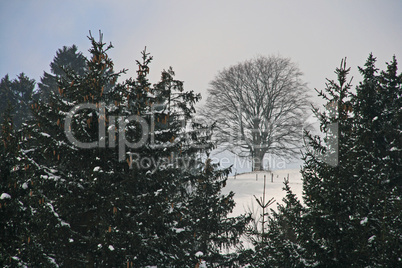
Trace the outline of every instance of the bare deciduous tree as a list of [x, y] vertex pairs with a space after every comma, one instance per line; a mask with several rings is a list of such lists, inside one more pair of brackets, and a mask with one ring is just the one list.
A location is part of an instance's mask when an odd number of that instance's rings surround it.
[[258, 171], [263, 169], [263, 159], [266, 153], [284, 157], [291, 157], [298, 154], [301, 142], [303, 125], [309, 104], [306, 84], [300, 78], [302, 74], [298, 67], [288, 59], [277, 56], [265, 57], [261, 56], [254, 59], [240, 63], [220, 72], [209, 85], [207, 103], [202, 113], [205, 118], [216, 122], [217, 129], [214, 133], [218, 143], [228, 150], [242, 157], [251, 156], [253, 160], [253, 170]]

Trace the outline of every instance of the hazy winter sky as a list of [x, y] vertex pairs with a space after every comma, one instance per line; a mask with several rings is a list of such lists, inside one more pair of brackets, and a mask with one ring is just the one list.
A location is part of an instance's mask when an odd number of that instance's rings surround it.
[[0, 77], [8, 73], [13, 78], [22, 71], [38, 82], [44, 71], [47, 71], [57, 49], [65, 45], [70, 46], [74, 43], [87, 56], [90, 44], [87, 38], [90, 29], [96, 38], [100, 29], [104, 34], [104, 41], [111, 42], [115, 48], [109, 53], [115, 62], [116, 69], [129, 68], [128, 76], [135, 76], [135, 59], [139, 59], [141, 50], [145, 47], [155, 57], [151, 67], [151, 77], [154, 83], [159, 79], [160, 71], [172, 66], [176, 73], [176, 78], [184, 81], [186, 89], [202, 93], [205, 101], [209, 81], [213, 79], [219, 70], [255, 56], [273, 54], [291, 58], [305, 74], [304, 79], [310, 88], [324, 88], [325, 77], [334, 78], [333, 72], [343, 57], [347, 57], [356, 81], [360, 80], [357, 71], [357, 65], [362, 66], [371, 51], [378, 58], [378, 67], [382, 68], [395, 54], [402, 65], [402, 1], [233, 1], [183, 1], [88, 1], [84, 0], [74, 1], [29, 1], [0, 1]]

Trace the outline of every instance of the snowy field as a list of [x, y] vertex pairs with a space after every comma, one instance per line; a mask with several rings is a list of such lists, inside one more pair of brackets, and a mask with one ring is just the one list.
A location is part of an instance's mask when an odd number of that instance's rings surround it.
[[[294, 169], [274, 170], [271, 172], [262, 172], [246, 173], [235, 176], [230, 176], [227, 181], [226, 187], [222, 188], [222, 193], [226, 194], [233, 190], [235, 194], [234, 198], [236, 205], [233, 211], [229, 216], [236, 216], [251, 211], [257, 211], [258, 205], [253, 195], [259, 198], [263, 196], [264, 180], [264, 174], [266, 178], [265, 202], [273, 198], [275, 199], [275, 203], [268, 208], [276, 209], [277, 205], [277, 202], [282, 202], [282, 198], [286, 195], [286, 192], [282, 190], [283, 186], [284, 178], [289, 178], [289, 184], [294, 194], [296, 194], [300, 201], [302, 198], [302, 183], [300, 169]], [[271, 181], [273, 173], [273, 183]]]

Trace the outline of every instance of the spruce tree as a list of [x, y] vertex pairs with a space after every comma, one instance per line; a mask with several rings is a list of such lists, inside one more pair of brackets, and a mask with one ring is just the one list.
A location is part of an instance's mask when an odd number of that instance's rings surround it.
[[149, 65], [152, 59], [144, 50], [142, 61], [138, 61], [137, 77], [117, 84], [117, 79], [122, 72], [114, 73], [112, 61], [106, 52], [113, 47], [90, 37], [92, 45], [90, 52], [92, 57], [86, 60], [87, 70], [81, 75], [70, 69], [64, 69], [65, 73], [57, 78], [57, 91], [50, 91], [47, 99], [40, 99], [33, 105], [34, 119], [25, 129], [28, 140], [27, 158], [37, 164], [28, 170], [29, 176], [34, 182], [33, 195], [42, 197], [42, 213], [34, 219], [36, 225], [43, 226], [43, 230], [37, 230], [36, 238], [57, 264], [70, 267], [81, 266], [91, 267], [114, 266], [144, 267], [148, 265], [157, 265], [163, 267], [193, 267], [201, 262], [200, 257], [215, 266], [235, 262], [234, 257], [221, 255], [221, 247], [235, 245], [247, 222], [244, 217], [228, 219], [226, 216], [234, 206], [232, 195], [224, 196], [219, 192], [226, 181], [228, 170], [218, 171], [212, 164], [201, 162], [200, 155], [211, 148], [208, 131], [201, 131], [198, 124], [191, 124], [195, 103], [201, 96], [183, 90], [183, 82], [173, 79], [174, 74], [171, 69], [162, 72], [161, 81], [153, 85], [148, 81]]
[[[400, 162], [400, 124], [396, 123], [400, 115], [400, 103], [401, 87], [400, 76], [396, 72], [396, 59], [388, 65], [388, 69], [379, 75], [375, 65], [375, 58], [370, 54], [364, 68], [359, 68], [363, 79], [356, 88], [356, 93], [352, 94], [348, 87], [342, 87], [342, 81], [346, 81], [347, 67], [338, 68], [338, 87], [330, 82], [326, 89], [329, 94], [329, 104], [336, 102], [336, 122], [325, 112], [318, 113], [322, 129], [327, 133], [331, 130], [327, 125], [335, 122], [338, 126], [338, 164], [334, 166], [328, 164], [325, 157], [319, 157], [320, 153], [328, 151], [328, 145], [322, 144], [318, 138], [309, 137], [311, 148], [305, 155], [305, 164], [303, 168], [304, 196], [307, 209], [303, 222], [312, 229], [312, 234], [305, 244], [308, 251], [316, 253], [305, 257], [313, 263], [324, 266], [352, 265], [361, 266], [399, 266], [400, 260], [401, 224], [399, 214], [401, 206], [401, 192], [398, 186], [400, 175], [398, 166]], [[341, 95], [345, 97], [346, 101], [342, 101]]]
[[359, 177], [358, 185], [361, 190], [360, 197], [356, 199], [357, 214], [352, 218], [359, 230], [358, 249], [359, 255], [364, 257], [367, 264], [378, 266], [399, 266], [401, 261], [400, 255], [402, 251], [401, 246], [401, 225], [400, 212], [402, 204], [400, 199], [402, 195], [401, 182], [401, 129], [400, 121], [401, 117], [401, 103], [400, 99], [402, 91], [401, 76], [397, 74], [397, 63], [394, 57], [392, 62], [388, 64], [387, 70], [379, 74], [375, 64], [376, 60], [371, 53], [364, 67], [358, 69], [363, 77], [363, 81], [356, 87], [356, 93], [352, 96], [355, 118], [355, 126], [354, 131], [356, 135], [355, 145], [351, 154], [358, 160], [355, 164], [355, 171]]
[[5, 112], [8, 106], [8, 101], [13, 106], [12, 113], [13, 120], [15, 129], [19, 129], [25, 121], [30, 119], [31, 114], [30, 112], [30, 108], [32, 101], [31, 99], [34, 92], [35, 84], [35, 80], [28, 77], [23, 73], [20, 73], [15, 80], [10, 80], [8, 75], [1, 79], [0, 84], [0, 113]]
[[[12, 82], [8, 74], [1, 79], [0, 84], [0, 111], [1, 115], [3, 115], [6, 111], [9, 103], [13, 106], [14, 106], [18, 103], [17, 97], [15, 93], [12, 89]], [[1, 123], [3, 119], [3, 117], [2, 116]]]
[[31, 267], [35, 265], [50, 267], [54, 266], [53, 260], [43, 249], [39, 241], [35, 239], [34, 230], [38, 228], [32, 220], [36, 215], [38, 199], [32, 199], [32, 187], [26, 172], [30, 164], [27, 160], [24, 153], [24, 148], [21, 148], [21, 133], [14, 129], [12, 113], [12, 107], [10, 103], [3, 115], [3, 121], [0, 136], [1, 143], [0, 148], [0, 208], [1, 212], [0, 223], [1, 228], [0, 233], [0, 265], [3, 267], [15, 267], [26, 266]]
[[[113, 196], [113, 181], [122, 180], [118, 176], [114, 176], [113, 171], [116, 167], [108, 163], [107, 151], [100, 148], [81, 149], [67, 139], [66, 133], [72, 133], [76, 139], [85, 142], [98, 140], [98, 120], [100, 116], [96, 110], [86, 109], [77, 112], [70, 126], [65, 126], [65, 119], [72, 108], [81, 103], [99, 105], [102, 101], [103, 89], [105, 85], [115, 83], [119, 73], [104, 75], [106, 69], [113, 69], [113, 62], [105, 57], [104, 43], [97, 43], [91, 38], [93, 46], [91, 50], [92, 59], [85, 62], [88, 67], [88, 71], [84, 73], [68, 68], [61, 68], [65, 72], [56, 76], [57, 90], [51, 89], [47, 91], [46, 97], [42, 96], [33, 106], [34, 119], [25, 130], [29, 138], [28, 145], [30, 149], [28, 156], [37, 164], [30, 169], [30, 176], [36, 186], [33, 190], [34, 194], [40, 195], [44, 201], [44, 208], [52, 212], [57, 217], [57, 221], [51, 223], [44, 213], [35, 218], [36, 223], [43, 224], [43, 229], [37, 232], [37, 238], [46, 250], [52, 254], [59, 265], [70, 267], [81, 266], [93, 267], [95, 260], [101, 256], [107, 263], [113, 263], [114, 259], [120, 257], [118, 252], [110, 252], [108, 242], [112, 239], [111, 232], [113, 216], [116, 212], [111, 203]], [[106, 162], [100, 170], [101, 162]]]
[[16, 261], [18, 251], [21, 245], [21, 239], [26, 240], [26, 226], [21, 226], [20, 218], [27, 220], [26, 217], [20, 217], [24, 214], [23, 209], [18, 203], [18, 197], [20, 190], [20, 185], [17, 186], [17, 180], [14, 175], [16, 171], [17, 165], [18, 150], [16, 150], [18, 142], [13, 125], [13, 121], [11, 115], [11, 105], [9, 105], [2, 116], [3, 120], [0, 138], [1, 138], [0, 151], [0, 177], [1, 175], [0, 193], [1, 225], [0, 242], [1, 246], [0, 261], [1, 266], [10, 266], [14, 256]]
[[57, 80], [66, 76], [67, 71], [74, 71], [78, 75], [83, 75], [87, 68], [86, 64], [86, 60], [83, 54], [77, 50], [79, 49], [75, 44], [70, 47], [64, 46], [56, 51], [56, 55], [53, 60], [50, 64], [50, 73], [44, 72], [44, 73], [40, 80], [42, 80], [38, 84], [39, 90], [34, 97], [36, 100], [40, 97], [43, 100], [49, 97], [51, 91], [57, 93], [58, 87]]
[[310, 241], [308, 250], [316, 252], [315, 257], [316, 263], [332, 266], [339, 264], [348, 264], [353, 253], [349, 238], [349, 216], [354, 206], [350, 203], [354, 195], [353, 189], [357, 188], [356, 179], [351, 172], [352, 168], [349, 155], [352, 142], [351, 131], [351, 107], [349, 93], [352, 84], [346, 80], [351, 68], [346, 68], [346, 60], [336, 69], [337, 81], [329, 80], [324, 91], [318, 91], [319, 95], [327, 101], [326, 111], [321, 112], [317, 109], [313, 110], [320, 121], [320, 127], [326, 135], [323, 139], [306, 134], [310, 147], [304, 157], [304, 165], [302, 171], [304, 200], [308, 210], [304, 220], [312, 228], [313, 236]]
[[[387, 70], [379, 73], [375, 65], [376, 59], [370, 54], [364, 67], [359, 69], [363, 77], [354, 94], [347, 79], [349, 71], [344, 60], [336, 71], [337, 81], [329, 80], [324, 91], [317, 91], [327, 102], [324, 112], [314, 108], [315, 113], [320, 122], [320, 128], [325, 137], [315, 136], [306, 132], [307, 144], [302, 171], [304, 207], [302, 207], [287, 189], [287, 196], [284, 201], [285, 205], [272, 214], [266, 240], [256, 244], [256, 250], [263, 258], [252, 259], [251, 264], [258, 266], [277, 266], [285, 263], [293, 267], [315, 266], [324, 267], [354, 266], [371, 267], [396, 267], [401, 265], [401, 242], [402, 234], [400, 213], [402, 205], [401, 196], [401, 132], [400, 128], [401, 110], [401, 74], [397, 75], [397, 64], [395, 58], [388, 65]], [[288, 223], [292, 223], [292, 229], [288, 228]]]

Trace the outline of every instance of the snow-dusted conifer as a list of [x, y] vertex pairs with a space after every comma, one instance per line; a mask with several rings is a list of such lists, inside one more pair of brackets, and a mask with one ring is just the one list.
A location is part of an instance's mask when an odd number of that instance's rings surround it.
[[[219, 192], [225, 183], [228, 170], [218, 171], [215, 166], [202, 163], [200, 155], [211, 148], [208, 129], [201, 130], [199, 124], [190, 121], [194, 113], [194, 105], [201, 96], [183, 90], [183, 82], [173, 79], [173, 70], [162, 71], [161, 81], [153, 85], [148, 81], [149, 67], [152, 58], [144, 51], [142, 61], [138, 61], [137, 78], [117, 83], [120, 73], [113, 72], [113, 63], [106, 52], [112, 47], [90, 37], [92, 45], [90, 50], [91, 56], [86, 62], [87, 70], [82, 74], [78, 74], [71, 69], [64, 68], [65, 73], [58, 78], [56, 91], [50, 90], [47, 98], [40, 99], [33, 106], [35, 119], [25, 128], [28, 141], [27, 156], [34, 164], [29, 170], [29, 177], [33, 184], [33, 196], [41, 198], [41, 207], [34, 222], [43, 228], [36, 233], [36, 238], [58, 265], [71, 267], [118, 266], [141, 267], [156, 265], [163, 267], [192, 267], [206, 261], [213, 265], [229, 264], [235, 261], [233, 257], [221, 254], [221, 248], [236, 244], [245, 227], [246, 218], [226, 218], [234, 205], [232, 195], [224, 196]], [[94, 147], [84, 148], [66, 136], [71, 135], [79, 142], [97, 142]], [[64, 119], [79, 104], [88, 107], [77, 111], [71, 117], [71, 124]], [[144, 135], [148, 137], [138, 146], [127, 146], [143, 139]], [[203, 252], [202, 259], [197, 252]]]
[[[256, 250], [264, 253], [264, 262], [257, 265], [271, 265], [276, 266], [286, 262], [295, 267], [314, 266], [330, 267], [349, 266], [398, 267], [401, 263], [401, 222], [400, 213], [402, 205], [401, 196], [401, 132], [400, 128], [401, 110], [401, 74], [397, 75], [397, 64], [395, 58], [388, 65], [387, 70], [379, 73], [375, 66], [375, 58], [370, 54], [364, 67], [359, 69], [364, 79], [356, 88], [356, 92], [352, 93], [351, 84], [347, 82], [348, 69], [345, 61], [336, 69], [337, 81], [328, 80], [326, 89], [317, 93], [327, 101], [324, 111], [313, 109], [320, 122], [320, 128], [325, 135], [323, 139], [306, 132], [307, 150], [304, 156], [304, 165], [302, 169], [304, 207], [300, 207], [290, 194], [284, 201], [286, 205], [273, 214], [266, 239], [257, 245]], [[288, 229], [287, 222], [292, 222], [292, 228]]]
[[45, 252], [35, 235], [37, 227], [35, 219], [37, 208], [37, 201], [41, 202], [41, 198], [33, 198], [32, 188], [27, 171], [30, 166], [30, 162], [26, 159], [20, 133], [14, 129], [11, 104], [10, 104], [3, 114], [3, 122], [1, 126], [0, 139], [0, 210], [1, 214], [0, 221], [0, 265], [3, 267], [29, 267], [37, 265], [49, 267], [53, 267], [53, 259]]

